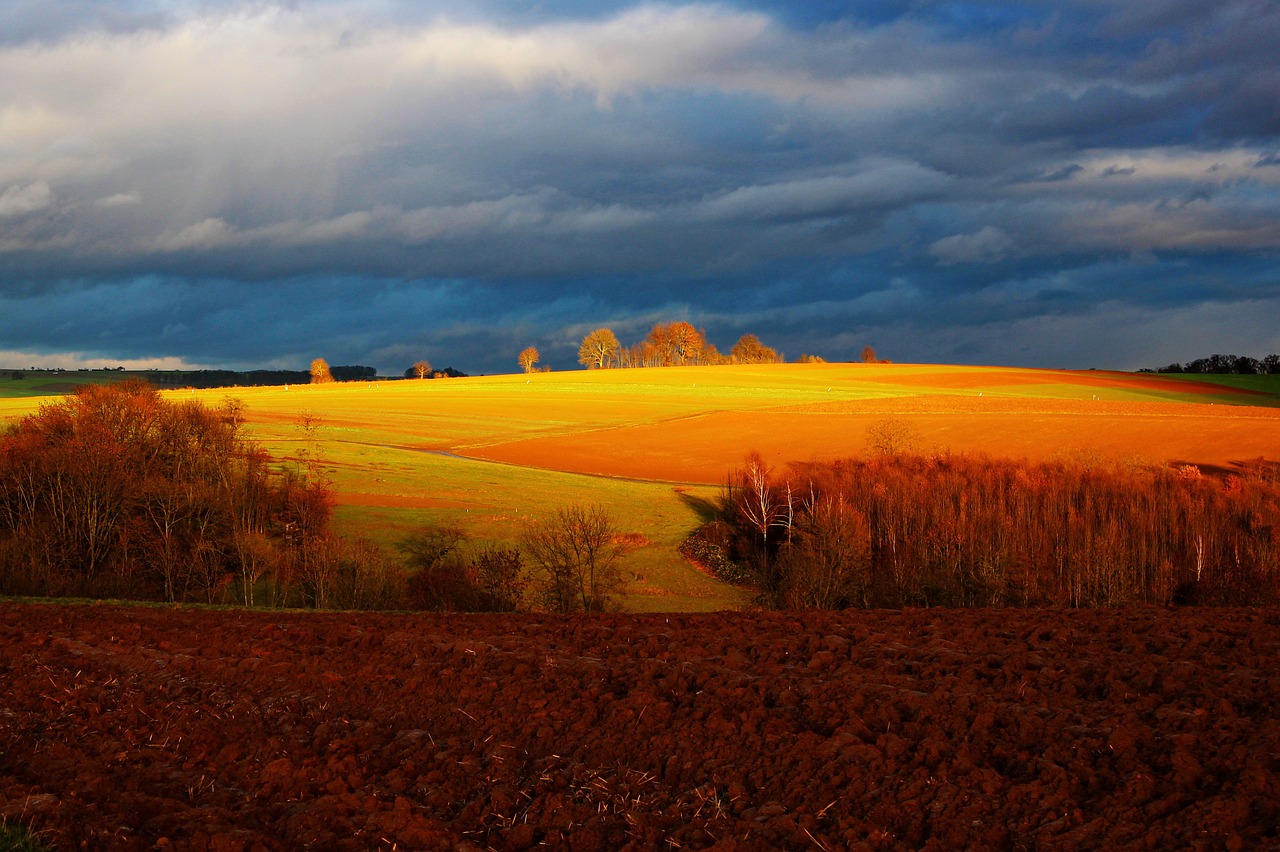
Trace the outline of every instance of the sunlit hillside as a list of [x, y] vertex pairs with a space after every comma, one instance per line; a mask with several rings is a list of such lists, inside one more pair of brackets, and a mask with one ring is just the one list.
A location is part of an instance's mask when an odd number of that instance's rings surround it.
[[[241, 401], [252, 433], [273, 453], [311, 467], [334, 484], [340, 529], [390, 545], [423, 522], [455, 522], [477, 539], [511, 541], [526, 520], [573, 503], [601, 503], [642, 545], [627, 556], [628, 604], [632, 609], [712, 609], [743, 604], [744, 594], [702, 574], [678, 556], [675, 547], [707, 517], [729, 470], [756, 451], [771, 465], [867, 454], [875, 426], [891, 421], [917, 450], [1050, 459], [1056, 456], [1196, 465], [1209, 472], [1233, 470], [1259, 457], [1280, 457], [1280, 400], [1272, 387], [1242, 389], [1220, 383], [1150, 375], [922, 365], [792, 364], [539, 373], [446, 380], [413, 380], [169, 393], [216, 403], [230, 396]], [[0, 416], [13, 417], [36, 408], [39, 397], [0, 399]]]

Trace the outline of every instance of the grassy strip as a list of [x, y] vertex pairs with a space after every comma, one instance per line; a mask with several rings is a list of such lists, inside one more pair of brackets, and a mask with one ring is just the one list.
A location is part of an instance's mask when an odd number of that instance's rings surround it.
[[[1220, 385], [1237, 389], [1272, 394], [1280, 398], [1280, 375], [1187, 374], [1159, 374], [1159, 378], [1190, 382], [1200, 382]], [[1260, 401], [1256, 404], [1267, 404]]]
[[0, 852], [47, 852], [48, 848], [39, 842], [35, 836], [23, 826], [10, 824], [0, 819]]

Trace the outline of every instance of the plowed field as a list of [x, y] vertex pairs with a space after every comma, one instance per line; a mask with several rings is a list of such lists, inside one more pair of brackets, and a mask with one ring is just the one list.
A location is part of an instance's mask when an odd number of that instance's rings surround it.
[[947, 849], [1274, 848], [1280, 841], [1280, 668], [1280, 610], [917, 611], [795, 615], [607, 616], [569, 620], [535, 616], [470, 617], [276, 613], [0, 604], [0, 816], [32, 827], [54, 848], [187, 849], [495, 848]]

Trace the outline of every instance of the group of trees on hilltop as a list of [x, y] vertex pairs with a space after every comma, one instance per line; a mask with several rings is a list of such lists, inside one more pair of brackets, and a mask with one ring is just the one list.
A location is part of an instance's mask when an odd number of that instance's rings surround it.
[[1203, 374], [1237, 374], [1241, 375], [1280, 374], [1280, 354], [1273, 354], [1257, 359], [1247, 356], [1214, 354], [1206, 358], [1196, 359], [1185, 364], [1176, 362], [1153, 370], [1144, 370], [1139, 372]]
[[763, 344], [755, 334], [745, 334], [737, 341], [728, 355], [722, 355], [714, 345], [707, 341], [705, 332], [683, 321], [654, 325], [643, 340], [626, 348], [611, 329], [602, 327], [587, 334], [579, 347], [578, 358], [580, 364], [591, 369], [722, 364], [731, 363], [779, 363], [784, 358], [774, 349]]
[[961, 456], [917, 456], [890, 449], [871, 458], [796, 465], [780, 476], [754, 455], [731, 476], [719, 518], [684, 544], [685, 553], [728, 579], [746, 580], [761, 589], [761, 602], [775, 608], [840, 608], [878, 606], [1087, 606], [1137, 603], [1266, 604], [1280, 603], [1280, 490], [1275, 483], [1278, 466], [1260, 461], [1222, 482], [1202, 475], [1194, 468], [1105, 468], [1065, 462], [1042, 464]]

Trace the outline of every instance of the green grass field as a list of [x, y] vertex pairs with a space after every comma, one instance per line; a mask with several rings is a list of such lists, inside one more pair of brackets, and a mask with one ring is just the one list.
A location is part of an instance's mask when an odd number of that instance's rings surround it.
[[2, 369], [0, 373], [0, 398], [22, 398], [63, 395], [84, 384], [104, 384], [122, 381], [128, 378], [136, 378], [140, 374], [109, 370], [93, 370], [56, 372], [39, 370], [33, 371]]
[[1272, 395], [1277, 397], [1277, 404], [1280, 404], [1280, 374], [1256, 375], [1176, 374], [1161, 374], [1161, 378], [1168, 378], [1186, 382], [1205, 382], [1216, 384], [1235, 389], [1253, 391]]

